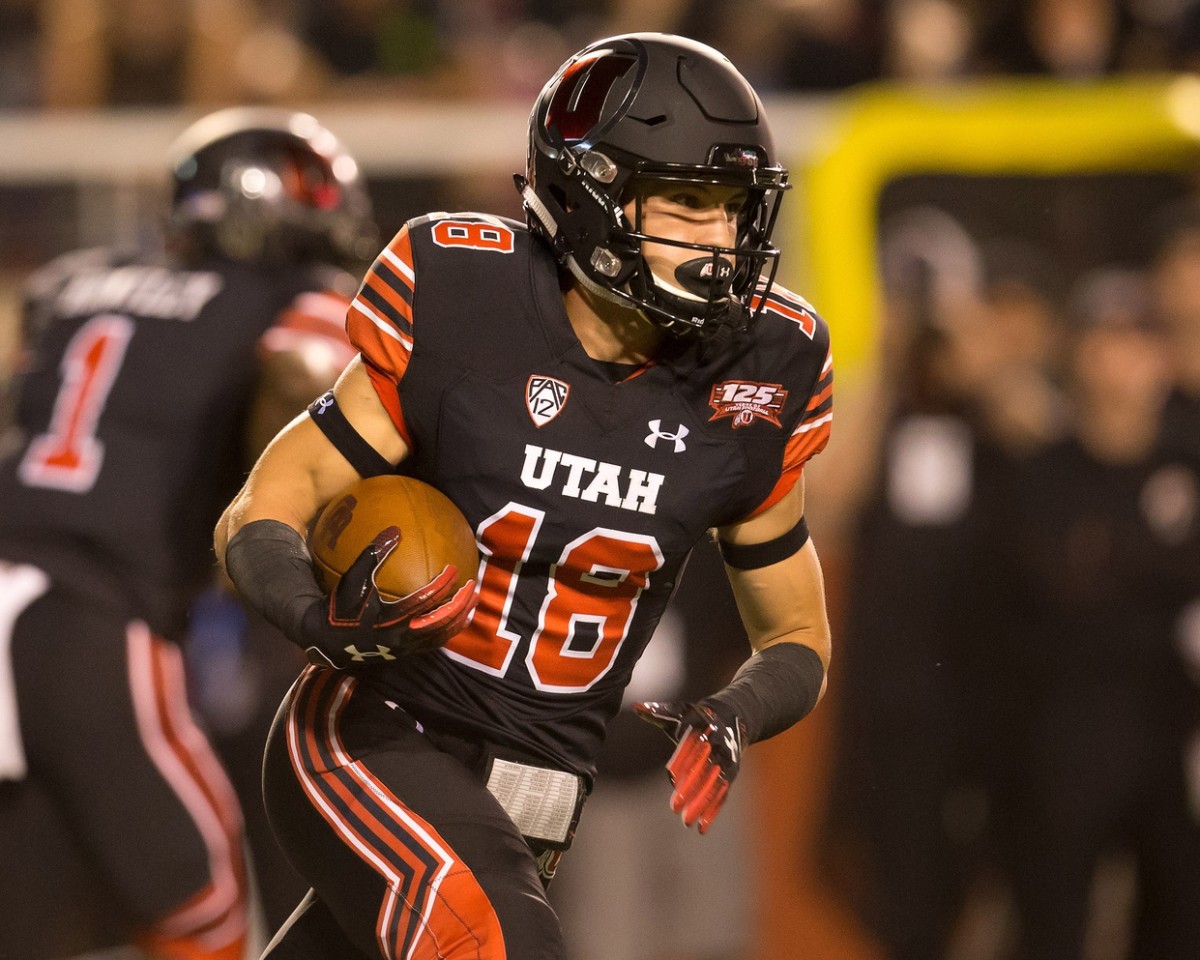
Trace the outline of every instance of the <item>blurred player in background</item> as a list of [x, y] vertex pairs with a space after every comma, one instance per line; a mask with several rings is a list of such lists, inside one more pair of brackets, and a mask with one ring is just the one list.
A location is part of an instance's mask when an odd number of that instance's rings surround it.
[[1199, 716], [1197, 694], [1175, 641], [1179, 618], [1200, 583], [1200, 459], [1161, 434], [1162, 414], [1172, 381], [1167, 345], [1142, 274], [1122, 268], [1102, 268], [1078, 280], [1071, 302], [1075, 333], [1069, 365], [1074, 434], [1031, 457], [1014, 477], [996, 520], [997, 576], [1006, 591], [1007, 633], [996, 667], [1007, 671], [1015, 709], [1008, 711], [1009, 774], [999, 793], [997, 822], [1019, 917], [1016, 956], [1023, 960], [1077, 960], [1088, 955], [1085, 933], [1096, 920], [1096, 868], [1115, 855], [1126, 857], [1136, 871], [1128, 956], [1140, 960], [1181, 960], [1195, 956], [1200, 931], [1200, 823], [1187, 784], [1184, 759]]
[[[758, 96], [725, 57], [679, 36], [636, 34], [597, 42], [568, 60], [535, 100], [527, 175], [518, 178], [529, 225], [486, 214], [433, 214], [411, 220], [376, 259], [348, 315], [348, 331], [360, 352], [331, 393], [272, 442], [216, 529], [217, 552], [245, 599], [284, 631], [313, 661], [286, 699], [267, 747], [263, 792], [281, 844], [314, 889], [267, 951], [270, 957], [562, 958], [563, 932], [544, 893], [590, 789], [605, 729], [693, 546], [715, 528], [753, 653], [728, 687], [695, 702], [643, 703], [639, 710], [679, 744], [669, 764], [673, 810], [703, 833], [712, 826], [749, 744], [788, 729], [818, 703], [830, 650], [822, 576], [804, 519], [802, 467], [828, 440], [832, 385], [828, 327], [802, 299], [772, 283], [779, 253], [769, 242], [786, 179]], [[452, 595], [447, 575], [398, 605], [382, 605], [370, 574], [394, 544], [378, 538], [326, 598], [315, 581], [303, 538], [316, 511], [358, 477], [397, 467], [449, 494], [474, 527], [484, 553], [477, 580]]]
[[995, 882], [988, 823], [998, 758], [1006, 755], [999, 708], [1011, 699], [994, 662], [997, 633], [1009, 615], [996, 607], [992, 517], [997, 492], [1016, 465], [1064, 430], [1065, 405], [1053, 375], [1061, 363], [1054, 279], [1045, 250], [1029, 241], [999, 237], [980, 244], [957, 218], [936, 206], [923, 204], [894, 212], [881, 226], [880, 259], [885, 302], [876, 359], [855, 402], [840, 412], [842, 428], [854, 440], [820, 463], [830, 489], [821, 491], [822, 517], [844, 515], [849, 547], [844, 621], [839, 628], [840, 677], [856, 694], [841, 703], [830, 801], [820, 837], [831, 879], [853, 905], [890, 960], [917, 960], [954, 955], [971, 899]]
[[185, 131], [172, 150], [173, 193], [164, 244], [144, 250], [94, 249], [66, 255], [36, 273], [29, 286], [14, 445], [0, 465], [0, 901], [10, 906], [0, 927], [0, 957], [40, 958], [133, 942], [154, 958], [240, 960], [246, 948], [248, 901], [239, 804], [209, 744], [189, 713], [180, 649], [189, 607], [213, 577], [208, 532], [260, 444], [327, 383], [349, 351], [339, 324], [354, 281], [335, 265], [354, 259], [371, 246], [370, 206], [353, 160], [313, 117], [276, 111], [228, 110], [205, 117]]

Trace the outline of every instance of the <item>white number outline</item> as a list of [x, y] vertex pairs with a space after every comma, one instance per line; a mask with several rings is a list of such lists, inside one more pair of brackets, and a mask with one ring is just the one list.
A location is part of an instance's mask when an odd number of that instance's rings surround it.
[[[642, 595], [650, 585], [651, 575], [664, 566], [664, 556], [655, 538], [597, 526], [566, 544], [546, 576], [546, 587], [535, 630], [529, 638], [524, 660], [535, 689], [555, 693], [585, 693], [610, 672], [627, 638]], [[500, 576], [507, 574], [506, 594], [495, 627], [489, 629], [476, 624], [477, 607], [466, 630], [441, 649], [443, 654], [466, 666], [497, 678], [506, 675], [523, 637], [509, 628], [509, 615], [522, 572], [540, 532], [546, 512], [511, 502], [479, 524], [475, 533], [482, 552], [478, 578], [482, 592], [492, 564]], [[620, 632], [603, 664], [598, 664], [586, 683], [551, 683], [543, 679], [536, 662], [538, 655], [594, 661], [606, 643], [605, 630], [616, 611], [569, 613], [565, 618], [565, 633], [556, 649], [546, 646], [559, 640], [547, 634], [547, 616], [564, 585], [560, 572], [574, 552], [603, 537], [629, 546], [646, 548], [655, 564], [648, 570], [634, 570], [598, 563], [579, 573], [579, 582], [602, 588], [619, 588], [633, 576], [642, 581], [630, 597], [621, 601], [622, 620]], [[534, 521], [517, 560], [500, 563], [487, 543], [488, 530], [515, 514]], [[495, 639], [509, 644], [500, 666], [492, 666], [454, 647], [495, 643]], [[570, 649], [578, 624], [593, 624], [597, 630], [596, 641], [589, 650]]]
[[[18, 467], [20, 479], [27, 485], [78, 493], [90, 491], [97, 480], [104, 458], [104, 444], [96, 435], [96, 429], [124, 360], [135, 326], [131, 318], [118, 314], [100, 314], [90, 319], [72, 335], [59, 365], [61, 381], [48, 430], [32, 440]], [[77, 458], [75, 464], [56, 465], [55, 458], [73, 452]]]

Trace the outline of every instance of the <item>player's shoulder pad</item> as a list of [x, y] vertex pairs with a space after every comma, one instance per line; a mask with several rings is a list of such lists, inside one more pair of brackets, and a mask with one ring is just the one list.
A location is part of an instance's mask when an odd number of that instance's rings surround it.
[[511, 269], [512, 263], [521, 259], [496, 255], [523, 253], [529, 249], [532, 239], [526, 226], [512, 219], [479, 212], [431, 212], [408, 220], [379, 253], [368, 274], [382, 275], [394, 288], [399, 282], [411, 290], [423, 281], [427, 284], [446, 280], [453, 286], [462, 286], [463, 254], [478, 253], [471, 266], [473, 276], [490, 265], [493, 270]]
[[434, 212], [409, 220], [405, 226], [414, 244], [428, 244], [435, 248], [460, 252], [473, 251], [494, 254], [512, 254], [529, 241], [530, 235], [525, 224], [509, 218], [480, 212], [465, 211], [461, 212]]
[[779, 284], [773, 284], [765, 294], [760, 293], [753, 302], [760, 310], [744, 349], [730, 358], [730, 366], [722, 372], [725, 382], [771, 384], [784, 388], [798, 400], [805, 397], [810, 399], [801, 405], [790, 405], [789, 409], [800, 418], [823, 412], [831, 394], [833, 375], [833, 362], [828, 325], [807, 300]]
[[496, 291], [523, 288], [528, 284], [529, 262], [538, 244], [524, 223], [500, 216], [475, 212], [441, 213], [426, 215], [409, 221], [400, 240], [391, 246], [398, 258], [408, 260], [410, 286], [424, 303], [464, 303], [495, 298]]
[[797, 333], [818, 348], [828, 348], [829, 340], [828, 325], [811, 304], [803, 297], [778, 283], [773, 283], [764, 297], [761, 292], [756, 294], [752, 302], [755, 308], [761, 307], [758, 322], [766, 333], [793, 335]]

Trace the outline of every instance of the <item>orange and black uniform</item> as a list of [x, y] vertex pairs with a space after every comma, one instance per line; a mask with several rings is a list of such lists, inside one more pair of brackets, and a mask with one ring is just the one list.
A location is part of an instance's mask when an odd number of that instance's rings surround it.
[[827, 327], [803, 300], [776, 286], [754, 326], [718, 357], [702, 360], [696, 345], [674, 340], [656, 361], [616, 373], [587, 356], [565, 313], [557, 268], [548, 249], [514, 221], [477, 214], [437, 214], [411, 221], [376, 259], [348, 313], [348, 334], [361, 352], [381, 401], [411, 450], [401, 469], [445, 491], [469, 519], [481, 546], [480, 601], [468, 627], [437, 652], [344, 674], [310, 667], [284, 705], [267, 751], [267, 804], [283, 844], [345, 929], [359, 931], [358, 949], [391, 957], [560, 957], [562, 936], [542, 893], [536, 858], [482, 780], [495, 756], [574, 774], [588, 788], [605, 730], [694, 544], [711, 528], [740, 521], [778, 501], [798, 481], [804, 462], [827, 443], [831, 414], [832, 374]]
[[220, 765], [189, 712], [179, 642], [195, 595], [213, 579], [210, 530], [246, 463], [242, 432], [262, 354], [317, 331], [335, 350], [347, 297], [330, 293], [325, 269], [289, 269], [273, 274], [221, 260], [184, 267], [160, 255], [97, 249], [61, 257], [32, 277], [25, 319], [25, 351], [15, 412], [21, 440], [0, 460], [0, 835], [0, 902], [14, 906], [0, 926], [0, 956], [66, 955], [136, 938], [159, 956], [239, 957], [246, 934], [246, 882], [238, 804]]

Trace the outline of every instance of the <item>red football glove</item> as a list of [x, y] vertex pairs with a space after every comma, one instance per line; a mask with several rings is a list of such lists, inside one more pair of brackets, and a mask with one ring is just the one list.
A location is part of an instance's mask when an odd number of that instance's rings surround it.
[[697, 825], [701, 835], [708, 831], [720, 810], [738, 771], [746, 732], [740, 720], [721, 703], [645, 702], [634, 705], [635, 712], [643, 719], [663, 729], [678, 746], [666, 766], [674, 789], [671, 799], [671, 811], [681, 814], [685, 826]]
[[449, 564], [429, 584], [394, 602], [382, 599], [375, 584], [375, 573], [399, 543], [400, 533], [394, 526], [381, 532], [346, 571], [329, 597], [315, 602], [305, 611], [300, 628], [301, 636], [294, 638], [302, 647], [311, 663], [342, 669], [392, 662], [398, 658], [437, 649], [464, 627], [477, 601], [474, 579], [454, 591], [457, 569]]

